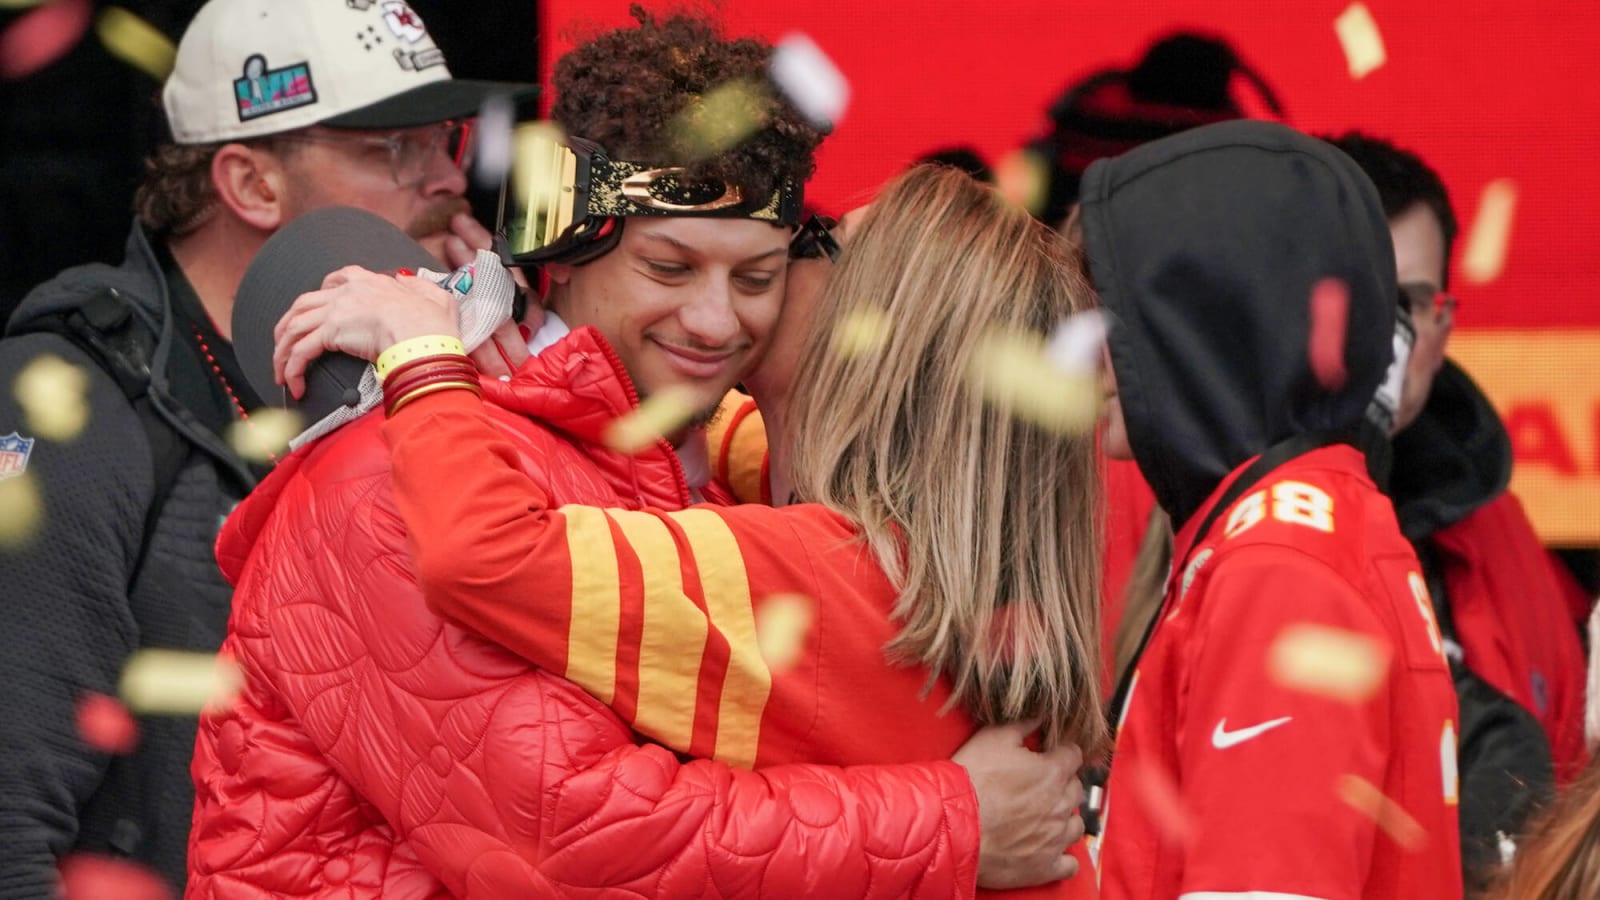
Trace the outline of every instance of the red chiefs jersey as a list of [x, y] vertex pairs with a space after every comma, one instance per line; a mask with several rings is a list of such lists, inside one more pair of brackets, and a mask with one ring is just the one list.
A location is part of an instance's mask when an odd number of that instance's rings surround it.
[[1226, 486], [1226, 480], [1178, 535], [1166, 603], [1124, 703], [1098, 848], [1103, 897], [1121, 900], [1452, 898], [1462, 897], [1457, 821], [1456, 696], [1416, 556], [1398, 530], [1391, 505], [1368, 478], [1361, 453], [1345, 445], [1305, 453], [1270, 472], [1214, 520], [1207, 535], [1194, 534]]
[[[900, 629], [891, 617], [898, 593], [850, 522], [822, 506], [700, 505], [679, 511], [553, 506], [548, 493], [514, 466], [515, 457], [476, 397], [452, 390], [423, 398], [383, 426], [394, 455], [395, 491], [418, 561], [419, 581], [431, 609], [582, 687], [644, 736], [681, 753], [758, 770], [800, 762], [844, 766], [949, 759], [979, 727], [961, 708], [945, 709], [951, 686], [921, 667], [894, 664], [883, 651]], [[1084, 843], [1069, 848], [1083, 866], [1076, 877], [1034, 888], [976, 895], [1093, 900], [1098, 894]], [[913, 895], [937, 896], [944, 888], [930, 882]], [[909, 821], [929, 811], [905, 809]], [[712, 434], [713, 453], [724, 442]]]

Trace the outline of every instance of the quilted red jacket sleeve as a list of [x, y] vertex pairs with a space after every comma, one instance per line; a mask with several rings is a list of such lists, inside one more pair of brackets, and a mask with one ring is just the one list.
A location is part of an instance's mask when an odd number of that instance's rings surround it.
[[[353, 425], [336, 449], [350, 461], [289, 482], [279, 504], [306, 511], [301, 518], [275, 517], [259, 542], [241, 596], [275, 596], [273, 603], [249, 601], [234, 616], [240, 659], [249, 681], [264, 686], [262, 705], [285, 707], [281, 720], [294, 723], [368, 810], [375, 809], [420, 863], [457, 897], [966, 897], [975, 893], [979, 830], [976, 797], [962, 767], [949, 762], [857, 767], [783, 766], [752, 772], [709, 761], [685, 762], [659, 746], [645, 745], [608, 709], [576, 687], [428, 614], [415, 586], [403, 527], [385, 497], [389, 476], [380, 437]], [[325, 818], [354, 815], [336, 804], [308, 814], [324, 832], [342, 830]], [[294, 785], [280, 784], [264, 802], [297, 803]], [[362, 513], [340, 508], [360, 501]]]

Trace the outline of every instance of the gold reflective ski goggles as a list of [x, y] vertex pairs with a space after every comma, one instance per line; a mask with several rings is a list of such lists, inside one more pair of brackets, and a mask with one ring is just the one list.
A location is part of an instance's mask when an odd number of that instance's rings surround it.
[[597, 143], [562, 135], [546, 122], [519, 126], [515, 140], [516, 164], [502, 184], [497, 225], [497, 249], [507, 265], [534, 266], [549, 262], [580, 263], [605, 253], [620, 240], [622, 219], [639, 216], [747, 218], [793, 228], [799, 221], [802, 204], [802, 188], [787, 180], [768, 197], [746, 197], [737, 185], [689, 179], [685, 167], [661, 166], [612, 159]]

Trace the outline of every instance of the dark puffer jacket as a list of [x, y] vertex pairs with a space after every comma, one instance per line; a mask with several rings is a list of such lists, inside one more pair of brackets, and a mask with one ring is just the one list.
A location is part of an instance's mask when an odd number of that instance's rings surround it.
[[[0, 549], [0, 583], [5, 585], [6, 626], [0, 634], [0, 842], [0, 898], [53, 897], [57, 861], [73, 849], [121, 854], [153, 867], [181, 888], [193, 797], [188, 770], [196, 728], [194, 717], [141, 718], [139, 746], [129, 755], [113, 757], [90, 747], [79, 737], [75, 708], [84, 691], [115, 695], [122, 665], [134, 649], [153, 647], [215, 652], [224, 637], [232, 592], [215, 564], [212, 548], [221, 520], [255, 483], [251, 470], [173, 394], [187, 397], [213, 377], [175, 323], [175, 290], [147, 237], [135, 227], [122, 266], [92, 265], [71, 269], [33, 291], [13, 317], [0, 347], [0, 434], [33, 439], [23, 474], [35, 482], [42, 502], [42, 518], [30, 542]], [[151, 445], [138, 414], [110, 374], [64, 336], [37, 332], [43, 320], [109, 296], [137, 318], [131, 325], [161, 336], [149, 382], [155, 406], [188, 453], [148, 536], [145, 517], [156, 492]], [[51, 354], [87, 373], [88, 424], [73, 440], [53, 441], [33, 432], [11, 388], [20, 371]]]

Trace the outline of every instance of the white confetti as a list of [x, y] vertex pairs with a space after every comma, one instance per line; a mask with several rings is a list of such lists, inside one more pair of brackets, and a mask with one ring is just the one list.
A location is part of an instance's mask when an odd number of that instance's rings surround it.
[[513, 135], [515, 108], [509, 95], [497, 93], [489, 96], [481, 108], [476, 122], [473, 127], [473, 177], [481, 188], [498, 188], [513, 162]]
[[803, 34], [793, 33], [782, 39], [774, 49], [770, 65], [770, 74], [773, 81], [800, 113], [819, 129], [829, 132], [839, 124], [849, 103], [850, 87], [843, 74], [812, 39]]
[[1071, 374], [1095, 373], [1101, 365], [1108, 326], [1104, 310], [1093, 309], [1074, 314], [1062, 320], [1048, 338], [1044, 351], [1048, 359], [1064, 372]]

